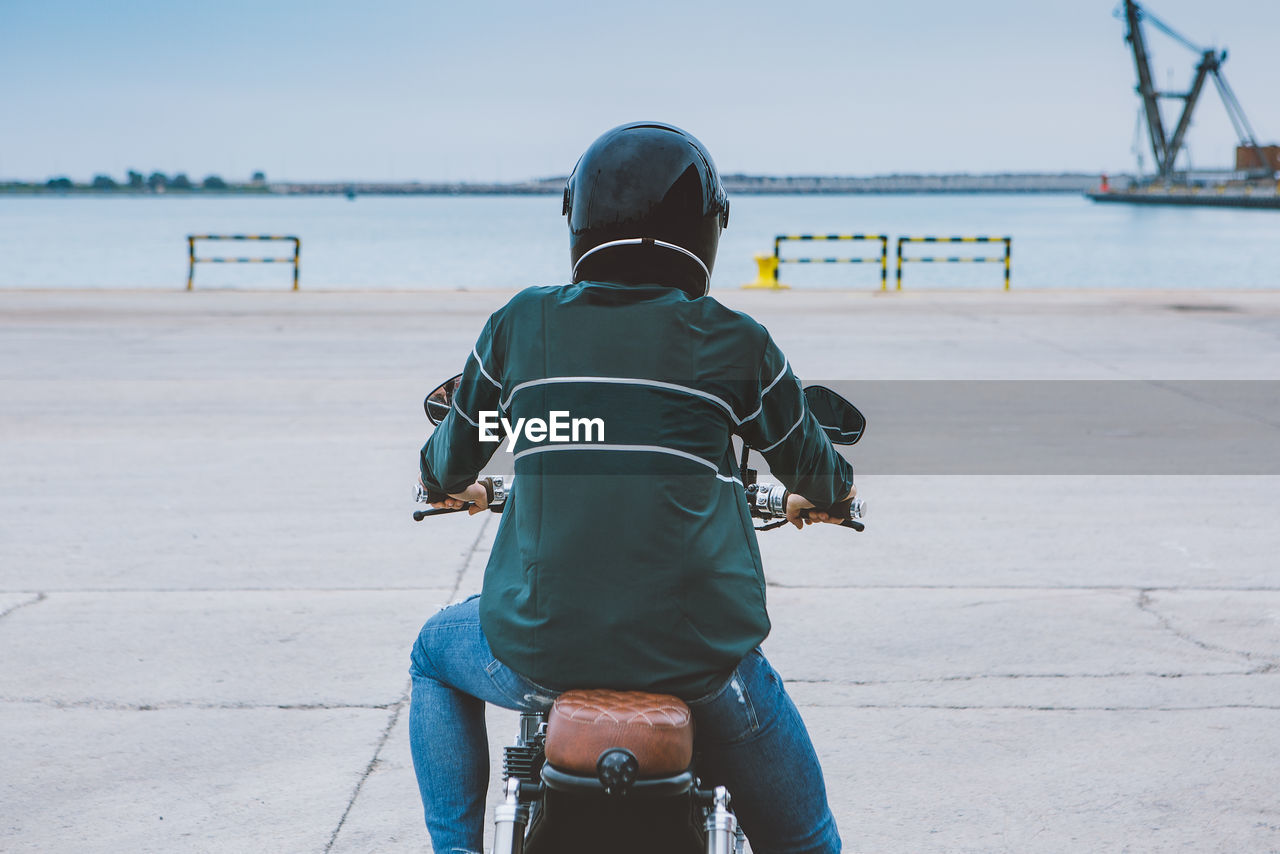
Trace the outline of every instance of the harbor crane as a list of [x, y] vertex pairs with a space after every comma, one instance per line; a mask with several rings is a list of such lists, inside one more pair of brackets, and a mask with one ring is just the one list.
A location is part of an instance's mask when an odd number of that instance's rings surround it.
[[[1127, 24], [1126, 39], [1132, 50], [1138, 78], [1137, 90], [1141, 97], [1158, 179], [1167, 182], [1175, 178], [1175, 160], [1182, 149], [1195, 107], [1207, 78], [1211, 77], [1217, 89], [1238, 137], [1237, 168], [1244, 162], [1256, 162], [1256, 168], [1244, 168], [1253, 176], [1271, 176], [1274, 172], [1273, 150], [1260, 147], [1241, 105], [1223, 75], [1221, 68], [1227, 57], [1227, 51], [1199, 46], [1176, 31], [1134, 0], [1123, 0], [1122, 6], [1115, 10], [1115, 17], [1123, 17]], [[1142, 25], [1144, 21], [1200, 56], [1191, 85], [1187, 92], [1158, 92], [1154, 82]], [[1183, 100], [1181, 114], [1171, 135], [1166, 132], [1160, 108], [1160, 99]], [[1250, 154], [1246, 159], [1241, 157], [1247, 150]]]

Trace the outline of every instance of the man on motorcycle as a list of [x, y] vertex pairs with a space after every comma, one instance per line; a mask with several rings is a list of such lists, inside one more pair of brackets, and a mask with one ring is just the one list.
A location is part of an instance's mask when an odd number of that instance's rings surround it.
[[[709, 153], [692, 135], [663, 123], [632, 123], [609, 131], [589, 146], [568, 180], [563, 203], [571, 234], [572, 285], [525, 289], [490, 317], [469, 357], [449, 412], [421, 451], [421, 479], [441, 507], [486, 508], [487, 493], [476, 477], [498, 447], [480, 427], [503, 420], [514, 427], [515, 479], [488, 563], [480, 596], [438, 612], [423, 628], [412, 652], [411, 746], [430, 835], [436, 852], [480, 852], [489, 769], [483, 703], [545, 711], [560, 692], [576, 687], [673, 693], [688, 702], [696, 723], [699, 775], [707, 784], [728, 786], [738, 818], [757, 854], [840, 851], [817, 757], [799, 714], [758, 646], [769, 632], [763, 570], [732, 445], [735, 433], [760, 450], [790, 493], [787, 518], [802, 529], [801, 509], [829, 507], [853, 495], [853, 471], [822, 433], [785, 358], [762, 325], [706, 296], [721, 229], [728, 223], [729, 203]], [[829, 521], [815, 510], [809, 520]]]

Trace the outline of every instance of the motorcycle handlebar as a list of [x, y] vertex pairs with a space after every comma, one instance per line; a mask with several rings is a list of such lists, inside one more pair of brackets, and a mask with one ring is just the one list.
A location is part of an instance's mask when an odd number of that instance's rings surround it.
[[[751, 515], [756, 518], [771, 520], [785, 520], [787, 500], [790, 494], [781, 483], [752, 483], [744, 489]], [[839, 502], [824, 510], [816, 508], [834, 518], [841, 519], [840, 525], [858, 531], [865, 530], [865, 525], [860, 521], [864, 516], [866, 511], [865, 502], [855, 497]], [[808, 519], [811, 509], [800, 510], [800, 517]], [[776, 521], [760, 530], [769, 529], [782, 523]]]
[[[781, 484], [771, 483], [753, 483], [744, 489], [751, 517], [772, 521], [771, 523], [757, 530], [767, 530], [785, 523], [787, 498], [789, 494]], [[860, 520], [866, 515], [866, 504], [857, 497], [837, 503], [824, 511], [830, 516], [841, 519], [840, 526], [863, 532], [865, 526]], [[509, 479], [502, 476], [487, 476], [477, 481], [486, 487], [489, 511], [497, 513], [502, 512], [509, 490]], [[438, 508], [414, 511], [413, 517], [416, 522], [433, 516], [466, 511], [474, 506], [474, 502], [465, 502], [461, 508]], [[420, 503], [438, 503], [448, 499], [447, 495], [429, 490], [418, 484], [415, 500]], [[810, 512], [807, 508], [800, 513], [802, 518], [807, 518]]]
[[[487, 495], [487, 507], [492, 512], [501, 513], [507, 494], [507, 479], [499, 475], [482, 477], [478, 482], [485, 487]], [[415, 500], [419, 503], [435, 504], [447, 500], [450, 496], [445, 493], [432, 491], [419, 483], [416, 489]], [[434, 508], [430, 510], [413, 511], [414, 521], [421, 521], [427, 517], [465, 511], [474, 506], [474, 502], [468, 501], [458, 508]]]

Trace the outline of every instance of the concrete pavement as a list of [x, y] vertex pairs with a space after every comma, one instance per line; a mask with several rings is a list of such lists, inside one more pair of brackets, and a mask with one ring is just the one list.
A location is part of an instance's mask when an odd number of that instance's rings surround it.
[[[409, 520], [416, 452], [427, 433], [421, 395], [457, 369], [501, 293], [166, 293], [0, 291], [0, 729], [5, 747], [0, 793], [0, 851], [429, 851], [407, 749], [407, 652], [419, 625], [434, 609], [478, 590], [496, 519]], [[848, 850], [885, 852], [1280, 851], [1280, 475], [1186, 475], [1172, 459], [1167, 473], [900, 474], [887, 469], [858, 477], [872, 514], [865, 534], [830, 528], [762, 534], [774, 631], [765, 646], [811, 726]], [[805, 380], [1280, 380], [1280, 293], [752, 293], [725, 291], [718, 297], [764, 321]], [[1275, 453], [1280, 423], [1249, 410], [1257, 453]], [[514, 727], [512, 714], [490, 713], [494, 760]], [[944, 414], [895, 427], [896, 437], [947, 429]], [[868, 437], [849, 457], [875, 459], [877, 412], [868, 408]], [[1198, 402], [1208, 425], [1221, 423], [1221, 403]]]

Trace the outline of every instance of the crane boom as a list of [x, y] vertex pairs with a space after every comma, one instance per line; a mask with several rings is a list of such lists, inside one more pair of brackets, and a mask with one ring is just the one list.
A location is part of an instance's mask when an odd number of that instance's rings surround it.
[[1189, 128], [1192, 114], [1201, 92], [1206, 78], [1211, 72], [1218, 79], [1219, 56], [1212, 50], [1205, 50], [1196, 68], [1196, 73], [1191, 87], [1185, 96], [1184, 106], [1178, 123], [1166, 149], [1167, 159], [1161, 171], [1161, 177], [1167, 177], [1173, 171], [1175, 158], [1182, 147], [1186, 132]]
[[1141, 17], [1140, 8], [1134, 0], [1124, 0], [1124, 9], [1127, 26], [1126, 40], [1132, 47], [1138, 79], [1138, 92], [1142, 97], [1154, 159], [1161, 176], [1165, 177], [1165, 162], [1166, 138], [1158, 102], [1158, 97], [1152, 79], [1149, 59], [1141, 26]]
[[[1123, 14], [1127, 25], [1125, 38], [1132, 50], [1138, 81], [1137, 90], [1141, 97], [1158, 178], [1167, 182], [1174, 176], [1175, 162], [1182, 149], [1192, 116], [1207, 77], [1211, 75], [1242, 147], [1254, 149], [1260, 164], [1267, 163], [1241, 106], [1222, 73], [1221, 66], [1227, 55], [1226, 51], [1201, 48], [1142, 7], [1136, 0], [1123, 0]], [[1153, 79], [1148, 52], [1142, 26], [1144, 19], [1171, 38], [1200, 55], [1191, 86], [1186, 93], [1164, 93], [1157, 91]], [[1166, 132], [1158, 101], [1161, 97], [1184, 101], [1182, 111], [1171, 137]]]

